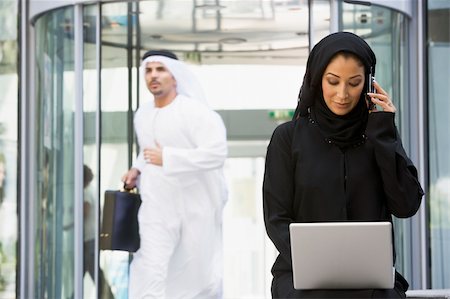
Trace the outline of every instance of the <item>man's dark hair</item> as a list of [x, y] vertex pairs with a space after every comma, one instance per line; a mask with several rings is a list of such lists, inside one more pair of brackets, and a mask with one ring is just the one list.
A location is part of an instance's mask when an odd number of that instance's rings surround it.
[[150, 56], [154, 56], [158, 55], [159, 56], [163, 56], [177, 60], [178, 60], [178, 57], [172, 52], [168, 50], [149, 50], [142, 56], [142, 60], [144, 60], [148, 57]]
[[86, 165], [83, 165], [83, 186], [85, 188], [90, 184], [93, 179], [93, 173], [91, 169]]

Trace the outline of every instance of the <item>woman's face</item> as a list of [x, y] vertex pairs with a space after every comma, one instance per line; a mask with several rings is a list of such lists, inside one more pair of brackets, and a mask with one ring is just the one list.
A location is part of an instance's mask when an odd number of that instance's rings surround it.
[[322, 87], [324, 100], [329, 109], [336, 115], [344, 115], [348, 113], [357, 105], [364, 86], [364, 67], [362, 63], [352, 56], [346, 56], [339, 54], [331, 60], [324, 72], [322, 79]]

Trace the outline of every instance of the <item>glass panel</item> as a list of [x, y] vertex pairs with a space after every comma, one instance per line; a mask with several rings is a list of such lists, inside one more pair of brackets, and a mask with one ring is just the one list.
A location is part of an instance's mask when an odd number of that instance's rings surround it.
[[[128, 127], [131, 115], [127, 115], [131, 88], [137, 90], [137, 86], [132, 86], [128, 65], [128, 57], [132, 50], [131, 43], [128, 45], [128, 12], [132, 5], [128, 3], [111, 3], [102, 5], [102, 42], [101, 99], [101, 139], [100, 170], [101, 176], [100, 181], [101, 207], [103, 207], [103, 195], [106, 190], [116, 190], [121, 188], [121, 177], [128, 169], [130, 165], [129, 157], [132, 153], [129, 153], [129, 138]], [[128, 274], [129, 254], [125, 252], [113, 251], [100, 251], [100, 268], [105, 277], [106, 282], [104, 288], [99, 291], [108, 298], [113, 294], [115, 298], [128, 298]], [[112, 291], [108, 286], [113, 286]], [[132, 130], [130, 137], [134, 135]], [[136, 70], [132, 67], [131, 71]]]
[[37, 63], [36, 78], [37, 109], [36, 114], [37, 165], [38, 169], [35, 175], [38, 194], [38, 200], [35, 212], [36, 225], [35, 238], [35, 294], [37, 298], [69, 298], [73, 296], [74, 268], [74, 119], [74, 81], [73, 8], [67, 8], [54, 11], [43, 16], [36, 23], [36, 59]]
[[429, 108], [428, 112], [429, 128], [429, 188], [428, 197], [430, 205], [431, 288], [435, 289], [450, 289], [450, 161], [449, 157], [450, 147], [450, 139], [448, 129], [450, 125], [449, 115], [450, 111], [450, 61], [450, 5], [449, 1], [428, 0], [428, 35], [427, 39], [428, 55], [428, 90]]
[[[312, 10], [311, 15], [312, 13], [312, 22], [313, 24], [311, 29], [312, 43], [314, 45], [330, 33], [331, 9], [330, 0], [315, 0], [311, 2]], [[339, 16], [333, 16], [333, 18], [337, 18]]]
[[95, 280], [99, 281], [99, 289], [101, 289], [104, 282], [103, 272], [96, 269], [98, 257], [96, 249], [96, 236], [97, 232], [99, 196], [98, 162], [98, 149], [96, 145], [97, 137], [97, 127], [98, 117], [97, 113], [98, 97], [98, 85], [96, 47], [96, 28], [98, 16], [96, 5], [84, 7], [84, 48], [83, 87], [84, 141], [83, 150], [84, 166], [83, 171], [84, 181], [84, 199], [83, 206], [84, 228], [84, 247], [83, 269], [84, 279], [83, 281], [85, 298], [96, 298]]
[[18, 51], [18, 1], [14, 0], [9, 0], [5, 1], [0, 1], [0, 89], [1, 93], [0, 100], [0, 298], [12, 298], [16, 297], [16, 280], [18, 223], [17, 210], [17, 180], [18, 176], [17, 172], [18, 126], [18, 67], [17, 63]]
[[[396, 123], [401, 133], [403, 145], [407, 151], [409, 146], [408, 103], [409, 88], [408, 77], [408, 51], [407, 47], [408, 43], [408, 26], [406, 17], [398, 12], [385, 8], [374, 5], [369, 6], [349, 4], [340, 2], [340, 9], [342, 17], [340, 21], [340, 30], [349, 31], [359, 35], [365, 39], [374, 51], [377, 57], [376, 74], [376, 79], [384, 89], [388, 92], [397, 108], [396, 119]], [[395, 268], [409, 280], [411, 279], [411, 250], [410, 243], [411, 235], [409, 219], [394, 219], [395, 243], [397, 256]]]

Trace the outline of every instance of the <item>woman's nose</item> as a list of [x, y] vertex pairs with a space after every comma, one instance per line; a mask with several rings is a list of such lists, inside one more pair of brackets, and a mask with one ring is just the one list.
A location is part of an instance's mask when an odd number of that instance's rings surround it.
[[337, 94], [339, 99], [343, 99], [342, 100], [347, 98], [348, 96], [348, 91], [345, 85], [340, 87], [339, 88]]

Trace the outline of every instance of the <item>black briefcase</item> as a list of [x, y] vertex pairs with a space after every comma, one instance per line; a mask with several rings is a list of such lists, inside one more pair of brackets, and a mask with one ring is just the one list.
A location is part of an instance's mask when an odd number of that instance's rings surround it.
[[141, 200], [140, 196], [136, 191], [124, 190], [107, 190], [105, 193], [102, 222], [100, 237], [100, 249], [105, 250], [119, 250], [131, 252], [135, 252], [139, 249], [140, 245], [138, 218], [138, 211], [141, 204]]

